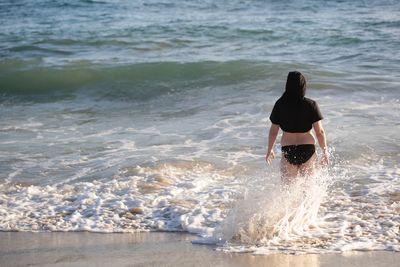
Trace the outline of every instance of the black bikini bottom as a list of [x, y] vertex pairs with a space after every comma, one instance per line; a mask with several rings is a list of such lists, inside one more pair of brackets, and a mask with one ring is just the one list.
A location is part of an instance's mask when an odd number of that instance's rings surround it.
[[283, 155], [291, 165], [299, 165], [303, 164], [309, 160], [313, 155], [315, 152], [315, 145], [313, 144], [302, 144], [298, 145], [293, 145], [283, 146], [281, 149], [283, 153]]

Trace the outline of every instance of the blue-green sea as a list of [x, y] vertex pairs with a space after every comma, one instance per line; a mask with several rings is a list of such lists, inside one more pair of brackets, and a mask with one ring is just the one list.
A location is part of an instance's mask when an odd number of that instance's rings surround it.
[[[393, 0], [281, 0], [231, 0], [150, 0], [146, 1], [108, 0], [101, 1], [65, 0], [0, 0], [0, 231], [81, 231], [104, 232], [181, 231], [193, 233], [202, 238], [199, 242], [217, 244], [217, 249], [239, 252], [272, 253], [320, 253], [359, 250], [381, 250], [400, 251], [400, 41], [400, 2]], [[280, 146], [278, 140], [275, 150], [277, 157], [272, 166], [267, 166], [264, 160], [272, 107], [284, 90], [287, 73], [294, 70], [302, 71], [307, 80], [307, 96], [317, 101], [321, 110], [331, 156], [331, 166], [312, 179], [301, 180], [288, 191], [280, 188], [279, 157]]]

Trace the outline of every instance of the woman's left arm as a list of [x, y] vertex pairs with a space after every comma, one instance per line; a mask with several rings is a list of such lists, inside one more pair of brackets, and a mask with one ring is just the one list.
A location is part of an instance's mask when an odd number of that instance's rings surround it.
[[266, 160], [268, 164], [271, 164], [272, 160], [275, 156], [273, 151], [273, 147], [277, 137], [279, 130], [279, 125], [272, 123], [269, 131], [268, 146], [267, 152], [266, 155]]

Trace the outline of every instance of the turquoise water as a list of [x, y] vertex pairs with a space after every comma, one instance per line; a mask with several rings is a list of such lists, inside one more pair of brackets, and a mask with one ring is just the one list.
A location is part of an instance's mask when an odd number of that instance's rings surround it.
[[36, 60], [44, 64], [64, 64], [82, 62], [109, 64], [169, 61], [189, 62], [210, 60], [215, 61], [224, 61], [241, 59], [262, 60], [277, 62], [297, 62], [338, 66], [374, 68], [393, 70], [398, 63], [399, 57], [392, 57], [399, 45], [399, 3], [395, 1], [251, 1], [199, 1], [72, 1], [18, 1], [1, 1], [1, 55], [3, 59]]
[[[383, 249], [400, 251], [398, 234], [400, 199], [400, 123], [400, 53], [400, 5], [398, 1], [205, 1], [0, 1], [0, 231], [76, 231], [121, 232], [155, 230], [166, 231], [186, 231], [207, 237], [218, 236], [218, 230], [230, 218], [234, 206], [241, 224], [258, 220], [239, 207], [253, 206], [252, 202], [269, 203], [261, 209], [271, 218], [271, 210], [280, 211], [272, 199], [281, 199], [277, 191], [266, 186], [279, 184], [279, 142], [276, 148], [278, 158], [270, 169], [265, 166], [264, 158], [269, 122], [268, 117], [274, 103], [282, 92], [288, 71], [300, 70], [308, 79], [307, 95], [319, 102], [332, 154], [332, 164], [324, 184], [313, 189], [318, 197], [310, 202], [319, 204], [305, 213], [295, 213], [305, 220], [295, 224], [270, 232], [271, 221], [260, 226], [267, 236], [247, 235], [247, 245], [261, 244], [262, 252], [274, 250], [316, 252]], [[244, 194], [259, 189], [264, 193], [257, 200]], [[233, 251], [248, 251], [249, 247], [234, 247]], [[126, 212], [133, 208], [141, 209], [138, 214]], [[238, 229], [238, 223], [227, 232], [248, 228]], [[244, 198], [246, 204], [236, 204]], [[271, 235], [279, 239], [268, 240]]]
[[[399, 46], [400, 6], [396, 1], [372, 1], [146, 1], [47, 1], [2, 1], [0, 12], [0, 58], [0, 89], [4, 96], [31, 92], [34, 96], [45, 91], [49, 97], [54, 91], [100, 88], [119, 93], [122, 88], [135, 94], [157, 95], [161, 92], [179, 88], [211, 86], [221, 79], [234, 83], [258, 80], [275, 80], [276, 73], [272, 69], [284, 70], [299, 67], [320, 70], [329, 76], [329, 72], [352, 73], [351, 79], [361, 82], [365, 75], [378, 80], [383, 76], [396, 81], [399, 77], [396, 70], [400, 59], [397, 52]], [[396, 84], [389, 84], [384, 87], [396, 88]], [[363, 83], [363, 87], [374, 87]]]

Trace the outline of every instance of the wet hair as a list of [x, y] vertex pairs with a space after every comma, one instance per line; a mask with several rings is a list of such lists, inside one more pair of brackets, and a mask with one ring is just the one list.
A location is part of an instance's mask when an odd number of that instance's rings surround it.
[[282, 96], [282, 98], [290, 102], [299, 102], [304, 99], [305, 94], [306, 90], [306, 80], [303, 74], [297, 71], [293, 71], [288, 73], [287, 80], [285, 90], [285, 91]]

